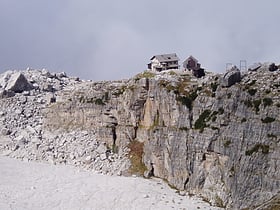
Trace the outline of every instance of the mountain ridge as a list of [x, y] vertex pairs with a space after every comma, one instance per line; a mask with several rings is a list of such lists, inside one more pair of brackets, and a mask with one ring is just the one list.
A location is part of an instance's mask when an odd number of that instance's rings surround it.
[[181, 192], [200, 195], [214, 205], [231, 209], [252, 209], [264, 203], [279, 194], [280, 179], [279, 158], [280, 115], [279, 110], [280, 73], [279, 69], [270, 70], [270, 65], [264, 64], [255, 71], [240, 72], [235, 69], [232, 73], [216, 74], [207, 72], [205, 77], [198, 79], [188, 72], [176, 71], [168, 71], [159, 73], [148, 71], [143, 72], [128, 80], [93, 82], [67, 77], [65, 73], [54, 74], [44, 70], [27, 70], [21, 72], [32, 89], [2, 90], [1, 111], [2, 134], [0, 148], [1, 153], [12, 157], [56, 163], [70, 164], [107, 174], [143, 174], [147, 177], [154, 176], [164, 179]]

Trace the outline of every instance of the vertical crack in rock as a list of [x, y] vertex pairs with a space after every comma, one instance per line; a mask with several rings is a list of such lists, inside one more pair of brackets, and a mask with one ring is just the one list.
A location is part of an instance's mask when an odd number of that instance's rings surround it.
[[[279, 135], [280, 107], [279, 99], [280, 83], [280, 70], [269, 72], [269, 64], [262, 64], [255, 72], [242, 72], [241, 81], [232, 81], [232, 77], [226, 78], [221, 75], [207, 72], [205, 76], [198, 79], [185, 72], [145, 72], [127, 80], [94, 82], [86, 81], [68, 77], [64, 74], [51, 74], [45, 70], [21, 72], [33, 88], [24, 87], [20, 84], [27, 82], [17, 77], [10, 84], [15, 88], [5, 89], [8, 80], [14, 72], [5, 73], [0, 76], [0, 121], [1, 133], [0, 152], [13, 157], [31, 160], [39, 160], [57, 163], [65, 163], [96, 170], [108, 174], [115, 172], [125, 172], [126, 162], [129, 168], [128, 149], [129, 141], [136, 140], [143, 144], [143, 152], [142, 159], [148, 169], [146, 175], [150, 176], [154, 175], [167, 180], [170, 184], [178, 189], [186, 189], [191, 193], [200, 194], [213, 204], [221, 203], [230, 209], [239, 209], [252, 208], [270, 199], [278, 193], [280, 185]], [[48, 96], [53, 94], [52, 87], [55, 88], [55, 101], [49, 100]], [[218, 78], [226, 79], [224, 87]], [[203, 119], [203, 111], [209, 112]], [[104, 154], [110, 148], [110, 154]], [[59, 135], [52, 132], [59, 131]]]
[[155, 176], [154, 173], [154, 163], [150, 163], [148, 167], [147, 166], [147, 170], [144, 172], [144, 177], [146, 178], [150, 178]]
[[138, 126], [134, 126], [134, 132], [133, 139], [137, 139], [137, 136]]
[[146, 82], [145, 87], [146, 91], [149, 91], [150, 87], [149, 82], [149, 78], [146, 78]]
[[184, 183], [184, 189], [187, 189], [187, 185], [189, 181], [189, 176]]
[[113, 142], [112, 147], [113, 152], [115, 153], [119, 152], [116, 150], [118, 150], [116, 144], [117, 136], [116, 132], [116, 128], [114, 125], [112, 128], [112, 138]]
[[193, 122], [193, 114], [192, 110], [189, 110], [189, 127], [192, 128]]

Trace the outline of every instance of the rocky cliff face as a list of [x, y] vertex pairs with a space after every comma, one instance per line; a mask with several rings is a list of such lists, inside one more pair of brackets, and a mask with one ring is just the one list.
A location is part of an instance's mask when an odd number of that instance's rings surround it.
[[[280, 70], [269, 71], [269, 66], [263, 65], [257, 71], [243, 73], [241, 82], [230, 81], [224, 81], [227, 77], [208, 73], [205, 78], [197, 79], [187, 72], [176, 72], [172, 71], [155, 74], [150, 72], [145, 72], [128, 80], [109, 82], [87, 82], [61, 75], [55, 75], [47, 72], [37, 71], [37, 78], [32, 71], [22, 73], [35, 88], [21, 93], [14, 93], [1, 99], [2, 108], [1, 121], [3, 126], [0, 147], [2, 152], [11, 156], [42, 160], [50, 160], [54, 162], [79, 165], [106, 173], [123, 173], [128, 170], [129, 157], [133, 165], [131, 150], [138, 147], [130, 147], [138, 141], [143, 147], [142, 160], [145, 165], [145, 176], [156, 176], [167, 180], [169, 184], [182, 191], [200, 195], [212, 204], [233, 209], [254, 208], [279, 196], [280, 182], [279, 158], [280, 124], [280, 102], [279, 98], [280, 86]], [[37, 139], [31, 141], [30, 137]]]

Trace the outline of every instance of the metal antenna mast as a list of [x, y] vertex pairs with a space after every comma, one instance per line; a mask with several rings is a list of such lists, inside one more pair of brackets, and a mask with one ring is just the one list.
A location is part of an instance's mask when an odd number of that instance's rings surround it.
[[240, 71], [246, 71], [247, 69], [247, 61], [245, 60], [240, 60]]

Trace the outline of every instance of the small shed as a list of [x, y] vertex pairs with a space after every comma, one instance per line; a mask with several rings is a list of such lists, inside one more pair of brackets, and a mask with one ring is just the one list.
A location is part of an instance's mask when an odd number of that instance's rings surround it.
[[183, 66], [184, 70], [189, 69], [187, 70], [192, 71], [193, 75], [198, 78], [200, 78], [204, 76], [205, 76], [205, 72], [203, 68], [201, 68], [201, 65], [196, 58], [195, 59], [192, 55], [190, 56], [183, 62]]
[[193, 70], [198, 70], [200, 67], [200, 63], [198, 63], [198, 60], [191, 55], [191, 56], [188, 57], [183, 63], [183, 67], [184, 69]]

